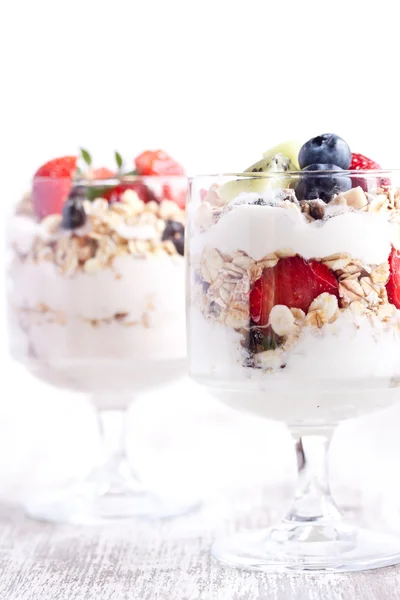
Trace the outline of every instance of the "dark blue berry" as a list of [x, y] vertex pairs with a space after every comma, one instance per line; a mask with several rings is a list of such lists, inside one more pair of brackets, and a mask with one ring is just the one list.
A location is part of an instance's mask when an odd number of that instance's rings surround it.
[[86, 199], [88, 194], [88, 188], [84, 185], [75, 185], [71, 190], [67, 199], [78, 198], [82, 200]]
[[162, 236], [163, 241], [169, 240], [173, 242], [178, 253], [183, 256], [184, 254], [184, 225], [179, 222], [171, 220], [166, 221], [166, 226]]
[[327, 133], [313, 138], [306, 142], [301, 148], [299, 154], [299, 164], [301, 169], [314, 164], [327, 164], [336, 165], [342, 169], [347, 170], [351, 163], [351, 151], [347, 143], [341, 138], [335, 134]]
[[61, 226], [65, 229], [73, 230], [83, 226], [86, 221], [86, 214], [82, 202], [83, 198], [80, 196], [75, 194], [74, 190], [72, 190], [70, 195], [64, 205], [62, 215], [62, 219]]
[[[339, 173], [344, 170], [335, 165], [329, 164], [313, 164], [304, 168], [302, 174], [302, 178], [296, 189], [296, 195], [299, 200], [314, 200], [319, 198], [325, 202], [329, 202], [335, 195], [351, 189], [352, 185], [350, 177]], [[307, 171], [314, 172], [307, 175]], [[322, 173], [315, 173], [320, 170]], [[336, 171], [334, 174], [330, 171]]]

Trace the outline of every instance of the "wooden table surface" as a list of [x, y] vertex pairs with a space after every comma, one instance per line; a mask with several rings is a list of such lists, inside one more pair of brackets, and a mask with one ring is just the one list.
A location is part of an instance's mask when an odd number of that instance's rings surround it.
[[[2, 506], [0, 521], [0, 600], [132, 600], [243, 600], [254, 599], [277, 600], [400, 600], [400, 566], [353, 574], [313, 574], [297, 575], [252, 573], [220, 567], [210, 559], [209, 549], [215, 534], [215, 529], [205, 510], [195, 515], [156, 525], [139, 523], [129, 527], [78, 528], [40, 523], [24, 518], [18, 509]], [[238, 524], [229, 523], [229, 530]]]
[[[0, 499], [6, 504], [0, 505], [0, 600], [299, 600], [400, 600], [400, 567], [353, 574], [266, 575], [223, 568], [211, 561], [209, 549], [216, 536], [236, 530], [266, 525], [279, 511], [284, 512], [283, 486], [287, 486], [288, 509], [294, 486], [294, 455], [290, 439], [284, 428], [261, 420], [248, 420], [241, 414], [225, 409], [201, 396], [191, 405], [186, 398], [196, 391], [165, 393], [133, 407], [131, 455], [143, 473], [153, 473], [156, 482], [161, 472], [169, 484], [183, 482], [183, 489], [196, 487], [211, 494], [199, 513], [160, 524], [137, 523], [131, 527], [85, 528], [50, 525], [29, 520], [10, 504], [49, 482], [56, 483], [91, 465], [95, 454], [92, 410], [79, 402], [54, 400], [54, 391], [50, 388], [45, 399], [43, 387], [35, 394], [35, 383], [15, 373], [12, 379], [14, 392], [0, 407]], [[400, 532], [400, 490], [398, 481], [400, 406], [384, 415], [375, 414], [354, 424], [344, 424], [336, 434], [332, 448], [331, 470], [333, 487], [339, 504], [354, 503], [369, 506], [369, 515], [375, 519], [383, 496], [394, 503], [384, 523]], [[258, 484], [263, 490], [257, 500], [256, 495]]]

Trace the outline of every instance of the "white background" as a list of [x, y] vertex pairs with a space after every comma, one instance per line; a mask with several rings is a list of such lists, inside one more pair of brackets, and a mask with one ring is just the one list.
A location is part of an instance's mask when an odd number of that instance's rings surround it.
[[[128, 162], [144, 148], [164, 148], [184, 164], [189, 173], [241, 170], [257, 160], [263, 150], [285, 138], [307, 138], [329, 130], [346, 137], [353, 149], [369, 155], [388, 167], [399, 167], [399, 56], [397, 2], [281, 0], [214, 1], [204, 0], [116, 0], [112, 2], [97, 0], [14, 0], [2, 5], [0, 19], [1, 94], [0, 136], [3, 206], [15, 200], [17, 192], [40, 164], [57, 155], [73, 153], [81, 145], [90, 149], [99, 163], [110, 162], [115, 148], [124, 154]], [[177, 474], [183, 467], [213, 489], [220, 481], [222, 472], [232, 481], [241, 477], [284, 478], [294, 472], [290, 445], [283, 428], [234, 415], [217, 408], [200, 392], [189, 392], [200, 401], [188, 403], [181, 388], [149, 399], [132, 422], [142, 454], [155, 473], [161, 456]], [[54, 398], [52, 390], [40, 388], [18, 367], [10, 367], [3, 357], [1, 370], [2, 410], [0, 444], [1, 490], [19, 495], [21, 487], [37, 484], [49, 476], [60, 478], [77, 467], [86, 468], [96, 447], [92, 415], [86, 403]], [[400, 423], [400, 408], [344, 427], [338, 433], [336, 470], [346, 485], [360, 485], [374, 498], [384, 489], [397, 491], [396, 470], [400, 449], [396, 436]], [[171, 454], [159, 453], [164, 446]], [[5, 341], [0, 349], [5, 356]]]
[[55, 155], [73, 153], [79, 144], [90, 148], [99, 160], [111, 159], [112, 149], [119, 148], [129, 159], [146, 147], [163, 147], [187, 165], [188, 172], [241, 170], [256, 160], [263, 150], [283, 139], [300, 136], [306, 139], [324, 131], [334, 131], [347, 139], [355, 151], [369, 153], [387, 167], [398, 166], [399, 109], [398, 104], [399, 73], [398, 10], [395, 0], [336, 0], [333, 4], [318, 0], [168, 0], [68, 0], [13, 0], [2, 5], [1, 57], [4, 75], [1, 145], [7, 160], [7, 168], [19, 168], [29, 176], [40, 163]]

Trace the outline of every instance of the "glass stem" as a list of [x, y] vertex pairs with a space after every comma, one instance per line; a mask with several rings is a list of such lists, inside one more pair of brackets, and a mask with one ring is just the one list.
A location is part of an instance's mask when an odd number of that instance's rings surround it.
[[295, 445], [298, 469], [298, 479], [294, 503], [285, 521], [314, 523], [341, 519], [340, 513], [331, 495], [328, 474], [328, 450], [330, 442], [330, 438], [319, 436], [305, 436], [297, 440]]
[[126, 428], [126, 409], [98, 409], [97, 413], [101, 438], [102, 454], [102, 459], [101, 463], [92, 473], [90, 479], [98, 482], [104, 493], [109, 493], [114, 494], [121, 493], [128, 488], [132, 491], [138, 491], [141, 487], [137, 477], [130, 465], [126, 452], [125, 438]]
[[125, 442], [125, 426], [126, 410], [101, 409], [97, 411], [99, 427], [101, 437], [102, 449], [104, 453], [104, 457], [107, 462], [111, 459], [116, 460], [122, 459], [126, 457]]

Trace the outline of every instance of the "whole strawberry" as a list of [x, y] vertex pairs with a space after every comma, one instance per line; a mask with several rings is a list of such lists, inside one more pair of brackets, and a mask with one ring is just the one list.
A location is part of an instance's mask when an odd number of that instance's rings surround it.
[[50, 161], [41, 166], [37, 171], [34, 176], [32, 188], [32, 200], [36, 214], [41, 219], [51, 214], [61, 214], [66, 200], [72, 187], [72, 180], [77, 168], [77, 156], [64, 156]]
[[[349, 169], [353, 171], [365, 171], [382, 170], [381, 166], [375, 161], [359, 153], [352, 153], [352, 160]], [[362, 177], [358, 177], [352, 176], [352, 183], [353, 187], [360, 186], [364, 191], [368, 192], [377, 187], [387, 186], [391, 184], [388, 178]]]
[[381, 166], [376, 162], [369, 158], [361, 154], [357, 153], [353, 153], [351, 162], [350, 166], [350, 170], [380, 170]]
[[183, 167], [165, 152], [161, 150], [157, 150], [153, 151], [146, 151], [135, 158], [135, 164], [138, 175], [148, 176], [157, 175], [161, 176], [176, 175], [180, 176], [184, 175], [184, 171]]

